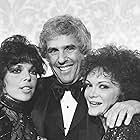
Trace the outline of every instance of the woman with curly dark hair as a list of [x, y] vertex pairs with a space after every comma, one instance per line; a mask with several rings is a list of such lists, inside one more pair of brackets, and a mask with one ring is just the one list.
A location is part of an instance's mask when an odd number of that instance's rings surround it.
[[122, 48], [122, 47], [116, 48], [118, 47], [111, 45], [107, 46], [97, 50], [91, 55], [87, 56], [87, 57], [83, 66], [82, 64], [82, 68], [83, 76], [87, 75], [86, 76], [85, 81], [87, 87], [85, 91], [85, 96], [88, 106], [88, 110], [89, 118], [91, 118], [95, 117], [97, 122], [101, 122], [99, 126], [99, 127], [103, 128], [104, 132], [104, 137], [103, 135], [102, 140], [139, 140], [140, 138], [140, 115], [134, 115], [134, 116], [130, 124], [126, 126], [126, 125], [122, 124], [120, 127], [110, 128], [106, 125], [106, 119], [104, 115], [116, 102], [128, 100], [139, 100], [140, 98], [140, 54], [138, 51], [134, 51]]
[[32, 107], [33, 100], [30, 98], [32, 98], [36, 88], [38, 77], [41, 77], [44, 72], [44, 67], [43, 69], [44, 62], [38, 53], [38, 52], [35, 45], [31, 44], [30, 43], [24, 36], [18, 35], [13, 35], [2, 42], [0, 50], [0, 140], [33, 140], [37, 139], [37, 134], [31, 119], [30, 114]]

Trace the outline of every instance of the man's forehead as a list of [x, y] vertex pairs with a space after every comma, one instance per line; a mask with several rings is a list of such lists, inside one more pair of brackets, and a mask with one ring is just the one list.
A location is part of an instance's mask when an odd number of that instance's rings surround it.
[[64, 47], [62, 48], [69, 46], [74, 45], [72, 46], [77, 46], [78, 48], [78, 43], [75, 38], [73, 38], [70, 36], [66, 36], [62, 35], [64, 36], [55, 37], [54, 39], [47, 42], [47, 47], [50, 48], [60, 48]]

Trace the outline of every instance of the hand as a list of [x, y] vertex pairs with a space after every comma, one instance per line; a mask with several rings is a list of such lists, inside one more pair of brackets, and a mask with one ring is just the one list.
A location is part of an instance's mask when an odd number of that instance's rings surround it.
[[107, 126], [110, 126], [108, 127], [113, 128], [115, 126], [120, 126], [124, 120], [124, 124], [127, 125], [130, 123], [132, 118], [134, 114], [140, 113], [140, 103], [139, 101], [131, 100], [127, 100], [129, 101], [118, 102], [111, 107], [112, 108], [108, 110], [104, 115], [106, 118], [106, 122]]

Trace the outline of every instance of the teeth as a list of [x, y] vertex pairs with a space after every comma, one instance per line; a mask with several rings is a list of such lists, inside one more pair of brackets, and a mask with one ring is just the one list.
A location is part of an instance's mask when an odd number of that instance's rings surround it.
[[97, 102], [93, 102], [95, 103], [91, 102], [89, 102], [93, 105], [101, 105], [103, 103]]
[[61, 67], [60, 70], [65, 71], [69, 69], [71, 67], [69, 66], [65, 67]]
[[23, 87], [24, 90], [30, 90], [32, 88], [28, 87]]
[[101, 105], [103, 103], [99, 103], [98, 101], [97, 105]]

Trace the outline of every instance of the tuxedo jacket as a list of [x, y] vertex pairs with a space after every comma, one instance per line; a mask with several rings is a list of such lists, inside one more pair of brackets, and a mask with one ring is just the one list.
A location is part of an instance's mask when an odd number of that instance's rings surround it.
[[100, 140], [103, 135], [103, 128], [99, 127], [101, 122], [93, 117], [88, 116], [88, 110], [85, 98], [84, 97], [84, 88], [82, 92], [81, 90], [80, 96], [70, 127], [68, 132], [66, 136], [65, 137], [64, 130], [64, 126], [62, 113], [60, 101], [56, 100], [55, 95], [54, 97], [53, 84], [55, 79], [56, 81], [56, 77], [54, 75], [52, 76], [43, 78], [39, 81], [39, 85], [36, 91], [35, 105], [34, 106], [32, 113], [32, 118], [38, 132], [40, 136], [47, 138], [47, 140]]

